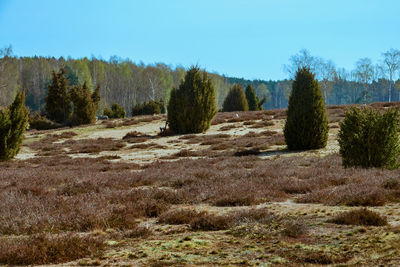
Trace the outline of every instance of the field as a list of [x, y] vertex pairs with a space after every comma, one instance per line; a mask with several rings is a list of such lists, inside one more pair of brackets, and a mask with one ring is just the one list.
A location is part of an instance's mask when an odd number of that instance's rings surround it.
[[[254, 266], [306, 266], [310, 265], [359, 266], [400, 265], [400, 172], [376, 169], [346, 169], [342, 167], [336, 138], [345, 107], [341, 106], [329, 106], [328, 111], [330, 131], [327, 148], [319, 150], [291, 152], [286, 150], [283, 134], [286, 110], [273, 110], [217, 114], [209, 131], [204, 134], [176, 135], [159, 136], [159, 127], [164, 126], [166, 116], [142, 116], [118, 120], [98, 121], [96, 125], [45, 131], [28, 131], [21, 151], [15, 160], [0, 163], [0, 264], [9, 265], [152, 266], [229, 265]], [[389, 104], [377, 103], [372, 106], [383, 110]]]

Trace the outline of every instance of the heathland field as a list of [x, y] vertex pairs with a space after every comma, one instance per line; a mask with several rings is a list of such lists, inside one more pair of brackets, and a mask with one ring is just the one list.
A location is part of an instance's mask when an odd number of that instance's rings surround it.
[[[23, 147], [16, 159], [0, 163], [0, 265], [79, 265], [124, 266], [261, 265], [296, 266], [309, 265], [356, 266], [400, 265], [400, 170], [343, 168], [337, 140], [339, 123], [344, 117], [344, 106], [328, 106], [329, 130], [328, 146], [324, 149], [298, 152], [287, 151], [283, 134], [286, 110], [274, 110], [218, 113], [206, 134], [158, 135], [166, 120], [165, 115], [141, 116], [124, 119], [98, 121], [95, 125], [54, 130], [26, 132]], [[389, 104], [378, 103], [371, 106], [384, 110]]]

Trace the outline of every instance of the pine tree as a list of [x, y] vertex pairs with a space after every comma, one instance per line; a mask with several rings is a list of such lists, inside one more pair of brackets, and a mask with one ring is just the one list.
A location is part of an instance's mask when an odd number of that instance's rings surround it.
[[18, 92], [12, 104], [8, 108], [0, 110], [0, 160], [7, 160], [14, 157], [19, 151], [23, 140], [23, 136], [28, 124], [28, 117], [29, 111], [25, 104], [26, 95], [25, 90], [22, 92]]
[[254, 111], [259, 110], [259, 100], [255, 93], [253, 88], [251, 84], [248, 84], [245, 91], [247, 102], [248, 102], [249, 110]]
[[200, 133], [206, 131], [210, 126], [212, 118], [214, 117], [217, 111], [214, 86], [211, 80], [205, 71], [200, 71], [199, 67], [193, 65], [187, 72], [184, 79], [178, 89], [174, 89], [171, 91], [170, 98], [168, 105], [168, 120], [170, 128], [173, 132], [180, 134], [189, 133]]
[[69, 92], [68, 81], [65, 75], [65, 70], [62, 68], [58, 74], [54, 70], [52, 73], [52, 81], [48, 88], [48, 92], [47, 96], [45, 100], [46, 104], [45, 106], [46, 114], [49, 119], [54, 121], [58, 123], [66, 124], [69, 120], [71, 115], [72, 105]]
[[71, 88], [71, 98], [73, 103], [73, 107], [72, 122], [74, 125], [89, 124], [94, 123], [96, 119], [95, 115], [97, 110], [98, 102], [100, 100], [97, 89], [91, 94], [86, 82], [86, 80], [82, 86], [78, 85]]
[[225, 99], [223, 105], [223, 110], [224, 112], [237, 111], [245, 111], [249, 110], [249, 105], [248, 103], [242, 86], [238, 84], [234, 84], [229, 91], [228, 94]]
[[326, 146], [328, 137], [328, 122], [324, 99], [318, 84], [309, 68], [302, 68], [297, 71], [295, 79], [293, 83], [292, 90], [289, 100], [286, 123], [284, 129], [285, 138], [288, 149], [293, 150], [318, 149]]

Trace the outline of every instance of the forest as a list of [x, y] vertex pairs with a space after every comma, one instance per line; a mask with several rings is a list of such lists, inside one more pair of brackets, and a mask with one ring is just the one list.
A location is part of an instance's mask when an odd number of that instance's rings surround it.
[[[91, 90], [100, 85], [101, 100], [99, 112], [113, 103], [118, 103], [130, 114], [132, 107], [139, 103], [151, 100], [163, 100], [167, 101], [171, 90], [178, 87], [185, 74], [185, 68], [181, 66], [172, 67], [163, 63], [148, 64], [136, 63], [129, 59], [124, 59], [114, 56], [108, 60], [100, 59], [95, 57], [78, 59], [35, 56], [31, 57], [19, 57], [14, 55], [12, 47], [8, 46], [0, 50], [0, 106], [10, 105], [19, 89], [26, 88], [26, 104], [32, 111], [43, 110], [44, 102], [51, 79], [52, 71], [57, 71], [61, 68], [65, 67], [70, 85], [82, 84], [86, 81]], [[299, 67], [306, 66], [314, 71], [327, 105], [341, 105], [346, 104], [380, 102], [386, 101], [391, 102], [400, 100], [400, 79], [395, 79], [398, 75], [400, 64], [400, 50], [392, 49], [382, 54], [382, 61], [377, 64], [373, 64], [370, 58], [363, 58], [357, 61], [353, 70], [338, 68], [332, 61], [312, 56], [308, 50], [303, 49], [289, 58], [289, 63], [282, 66], [288, 75], [288, 79], [280, 80], [247, 80], [243, 78], [230, 77], [216, 73], [209, 73], [215, 87], [218, 107], [220, 108], [230, 88], [235, 82], [244, 86], [251, 84], [260, 98], [266, 96], [267, 100], [264, 105], [264, 109], [277, 109], [287, 107], [290, 93], [293, 74]]]

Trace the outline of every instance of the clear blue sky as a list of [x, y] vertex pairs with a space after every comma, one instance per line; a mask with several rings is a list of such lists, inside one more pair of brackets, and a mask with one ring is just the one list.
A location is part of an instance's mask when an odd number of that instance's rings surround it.
[[174, 66], [181, 65], [186, 67], [197, 63], [203, 68], [223, 74], [251, 79], [279, 79], [287, 77], [281, 66], [288, 62], [288, 58], [303, 48], [310, 50], [312, 55], [334, 60], [337, 66], [349, 69], [353, 68], [355, 61], [362, 57], [369, 57], [376, 63], [382, 53], [392, 47], [400, 49], [400, 1], [396, 0], [67, 0], [0, 0], [0, 48], [12, 44], [15, 56], [70, 56], [74, 58], [94, 55], [106, 59], [113, 55], [147, 64], [161, 62]]

